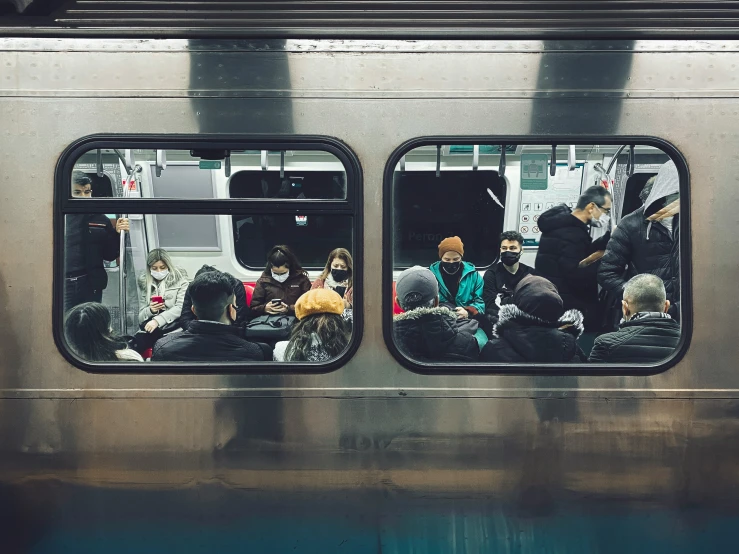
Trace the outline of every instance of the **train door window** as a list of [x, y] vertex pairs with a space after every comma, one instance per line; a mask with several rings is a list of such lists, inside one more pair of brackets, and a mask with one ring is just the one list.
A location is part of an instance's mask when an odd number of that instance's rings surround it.
[[419, 140], [397, 151], [387, 164], [384, 183], [385, 213], [384, 283], [386, 343], [397, 358], [410, 369], [427, 373], [460, 372], [610, 374], [658, 373], [676, 362], [687, 347], [691, 321], [689, 306], [689, 227], [687, 167], [679, 152], [661, 139], [542, 144], [518, 137], [491, 142]]
[[[90, 371], [193, 372], [325, 372], [343, 363], [356, 349], [361, 333], [361, 271], [361, 239], [360, 172], [357, 160], [345, 146], [331, 139], [229, 144], [182, 138], [170, 141], [133, 140], [123, 145], [94, 139], [72, 146], [64, 155], [57, 174], [56, 267], [59, 276], [55, 290], [55, 339], [63, 354], [74, 364]], [[279, 194], [284, 180], [289, 180], [288, 195]]]

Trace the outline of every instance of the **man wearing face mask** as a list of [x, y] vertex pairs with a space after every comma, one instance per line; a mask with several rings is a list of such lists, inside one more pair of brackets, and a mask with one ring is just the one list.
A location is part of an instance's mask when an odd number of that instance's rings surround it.
[[[458, 319], [474, 319], [481, 323], [487, 324], [487, 320], [484, 316], [485, 310], [485, 304], [482, 297], [484, 287], [483, 280], [473, 263], [463, 262], [464, 247], [460, 237], [455, 236], [444, 239], [438, 246], [440, 261], [433, 264], [429, 268], [436, 278], [439, 286], [440, 305], [447, 307], [457, 314]], [[474, 335], [481, 349], [488, 340], [486, 332], [480, 327]]]
[[591, 226], [601, 226], [610, 229], [610, 214], [612, 203], [612, 196], [604, 187], [597, 185], [589, 188], [579, 197], [576, 207], [573, 211], [565, 204], [558, 205], [546, 211], [539, 217], [538, 225], [542, 232], [535, 265], [536, 273], [552, 282], [556, 286], [563, 301], [565, 310], [577, 309], [585, 316], [585, 331], [597, 330], [600, 325], [598, 302], [597, 273], [599, 261], [610, 238], [610, 232], [593, 242], [591, 235]]
[[534, 273], [532, 268], [520, 262], [524, 240], [522, 235], [515, 231], [505, 231], [500, 236], [500, 261], [485, 272], [483, 279], [484, 283], [483, 298], [485, 305], [485, 314], [490, 323], [490, 329], [498, 320], [498, 313], [501, 306], [512, 302], [513, 294], [519, 282], [528, 275]]
[[590, 362], [627, 364], [640, 363], [656, 363], [664, 360], [674, 352], [680, 340], [680, 326], [668, 313], [670, 303], [666, 296], [665, 285], [659, 277], [649, 274], [640, 274], [628, 281], [624, 288], [622, 304], [623, 319], [618, 331], [602, 335], [597, 338], [589, 358]]
[[637, 210], [623, 218], [614, 232], [601, 263], [598, 273], [598, 282], [605, 290], [621, 296], [629, 276], [645, 273], [656, 275], [664, 282], [667, 298], [671, 302], [670, 315], [679, 322], [680, 279], [679, 270], [679, 176], [675, 163], [670, 161], [661, 166], [643, 206]]
[[191, 310], [198, 320], [191, 321], [186, 331], [168, 334], [155, 343], [151, 361], [203, 361], [212, 362], [243, 361], [247, 360], [262, 361], [266, 359], [261, 347], [243, 338], [243, 330], [236, 326], [237, 311], [232, 283], [227, 275], [218, 271], [208, 271], [200, 274], [193, 280], [188, 289], [192, 302]]

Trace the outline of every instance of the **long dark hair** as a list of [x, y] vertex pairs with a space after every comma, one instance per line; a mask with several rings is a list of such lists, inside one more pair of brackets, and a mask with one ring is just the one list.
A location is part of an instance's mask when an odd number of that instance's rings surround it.
[[331, 265], [334, 259], [338, 258], [344, 262], [349, 270], [349, 280], [348, 287], [352, 289], [353, 283], [353, 260], [350, 252], [344, 248], [336, 248], [330, 253], [325, 267], [319, 279], [325, 280], [331, 272]]
[[303, 269], [295, 254], [291, 251], [289, 247], [285, 245], [275, 245], [270, 251], [267, 257], [266, 271], [270, 271], [275, 267], [288, 266], [290, 275], [301, 274], [307, 273]]
[[66, 316], [64, 329], [67, 342], [72, 348], [74, 352], [86, 361], [117, 361], [116, 351], [128, 348], [126, 341], [114, 334], [111, 330], [111, 316], [107, 308], [101, 304], [93, 302], [89, 302], [77, 306], [71, 309]]
[[320, 342], [319, 348], [327, 355], [329, 359], [338, 357], [345, 349], [351, 337], [351, 325], [340, 315], [329, 313], [319, 313], [304, 318], [296, 323], [293, 328], [290, 339], [285, 352], [285, 359], [292, 361], [310, 361], [310, 352], [316, 348], [313, 344], [313, 334], [317, 336]]

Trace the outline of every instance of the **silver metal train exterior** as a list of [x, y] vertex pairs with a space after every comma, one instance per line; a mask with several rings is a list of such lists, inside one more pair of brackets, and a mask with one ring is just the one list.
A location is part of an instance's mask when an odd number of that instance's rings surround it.
[[[271, 41], [0, 38], [0, 449], [0, 524], [5, 552], [681, 552], [732, 551], [739, 514], [739, 392], [736, 273], [739, 196], [739, 41], [511, 41], [289, 40]], [[324, 135], [340, 139], [359, 157], [363, 174], [363, 333], [357, 353], [339, 370], [317, 375], [201, 375], [91, 374], [71, 366], [56, 349], [52, 329], [54, 170], [61, 153], [81, 136], [127, 134]], [[383, 338], [382, 262], [383, 172], [392, 152], [407, 140], [425, 136], [577, 138], [659, 137], [677, 147], [690, 171], [690, 295], [685, 305], [693, 324], [688, 351], [673, 367], [653, 376], [493, 375], [422, 375], [407, 370], [390, 354]], [[236, 436], [243, 447], [225, 452], [221, 446]]]

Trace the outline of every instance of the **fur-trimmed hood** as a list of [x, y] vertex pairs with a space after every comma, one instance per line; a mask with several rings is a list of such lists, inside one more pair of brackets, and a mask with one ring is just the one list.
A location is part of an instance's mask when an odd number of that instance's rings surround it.
[[486, 345], [481, 354], [481, 360], [491, 362], [566, 363], [584, 361], [584, 355], [577, 345], [577, 340], [584, 330], [584, 319], [582, 313], [577, 310], [568, 310], [556, 321], [546, 321], [530, 315], [513, 304], [501, 306], [498, 322], [493, 329], [494, 338]]
[[393, 329], [397, 345], [407, 356], [420, 361], [476, 361], [479, 354], [479, 349], [475, 334], [478, 328], [475, 320], [458, 321], [456, 313], [445, 307], [419, 308], [394, 316]]

